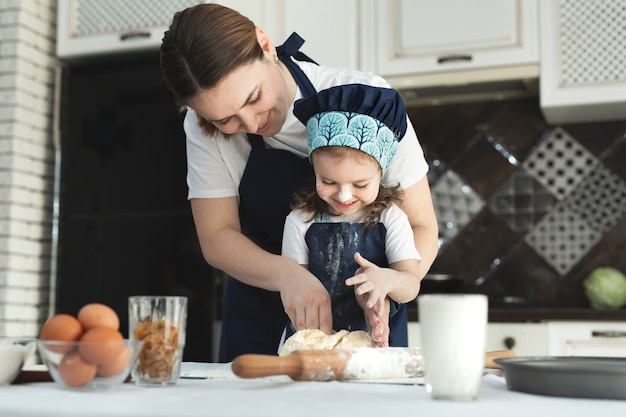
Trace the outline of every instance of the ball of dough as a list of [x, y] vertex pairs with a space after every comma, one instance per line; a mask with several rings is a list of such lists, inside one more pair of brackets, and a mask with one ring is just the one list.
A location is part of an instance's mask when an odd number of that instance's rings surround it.
[[373, 341], [369, 333], [359, 330], [350, 332], [344, 337], [341, 340], [334, 348], [337, 349], [349, 349], [365, 347], [375, 347], [375, 343]]
[[319, 329], [305, 329], [297, 332], [286, 340], [280, 352], [279, 356], [286, 356], [296, 350], [332, 349], [347, 332], [343, 330], [332, 335], [328, 335]]
[[279, 355], [280, 356], [286, 356], [296, 350], [307, 349], [311, 349], [311, 345], [326, 337], [326, 334], [322, 331], [318, 329], [307, 329], [298, 331], [287, 339], [284, 343]]
[[278, 356], [286, 356], [297, 350], [326, 350], [339, 348], [346, 349], [361, 347], [374, 347], [375, 345], [367, 332], [363, 331], [356, 331], [350, 332], [346, 330], [341, 330], [331, 335], [329, 335], [318, 329], [308, 329], [297, 332], [286, 340]]

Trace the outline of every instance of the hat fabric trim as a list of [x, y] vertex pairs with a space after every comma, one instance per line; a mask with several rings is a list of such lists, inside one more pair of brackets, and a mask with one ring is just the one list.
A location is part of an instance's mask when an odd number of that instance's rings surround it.
[[383, 173], [385, 172], [398, 149], [398, 139], [390, 128], [372, 116], [353, 112], [339, 111], [328, 111], [313, 115], [307, 122], [307, 130], [309, 155], [316, 149], [327, 146], [346, 146], [363, 151], [377, 160]]

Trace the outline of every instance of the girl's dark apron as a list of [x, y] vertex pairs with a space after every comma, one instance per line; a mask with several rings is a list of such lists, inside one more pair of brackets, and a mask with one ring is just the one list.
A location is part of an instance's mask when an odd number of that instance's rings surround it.
[[[364, 315], [356, 300], [353, 287], [346, 286], [344, 280], [351, 277], [359, 267], [358, 263], [354, 260], [354, 253], [358, 252], [366, 259], [380, 267], [388, 267], [388, 263], [385, 253], [386, 228], [381, 222], [367, 227], [362, 223], [354, 223], [342, 222], [338, 223], [322, 222], [315, 222], [308, 228], [305, 238], [309, 252], [309, 269], [324, 285], [331, 297], [333, 309], [333, 330], [368, 330]], [[406, 304], [401, 304], [395, 314], [391, 316], [389, 346], [408, 346], [408, 338]]]

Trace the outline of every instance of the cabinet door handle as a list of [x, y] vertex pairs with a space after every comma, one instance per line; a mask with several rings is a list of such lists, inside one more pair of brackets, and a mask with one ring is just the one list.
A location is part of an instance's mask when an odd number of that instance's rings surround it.
[[592, 337], [604, 337], [613, 338], [626, 337], [626, 331], [616, 331], [609, 330], [605, 331], [592, 331]]
[[472, 61], [472, 55], [456, 54], [454, 55], [450, 55], [439, 57], [438, 57], [437, 61], [439, 64], [443, 64], [451, 62], [462, 61]]
[[150, 36], [150, 32], [145, 32], [136, 31], [132, 32], [127, 32], [120, 35], [120, 41], [124, 41], [141, 38], [149, 38]]
[[514, 337], [508, 336], [503, 339], [503, 343], [508, 350], [512, 350], [515, 346], [516, 345], [516, 341]]

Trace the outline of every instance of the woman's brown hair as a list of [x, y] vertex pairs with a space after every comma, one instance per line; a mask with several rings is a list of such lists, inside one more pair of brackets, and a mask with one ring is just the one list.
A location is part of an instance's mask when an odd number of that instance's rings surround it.
[[[320, 216], [329, 212], [329, 206], [317, 193], [315, 185], [315, 180], [311, 184], [294, 192], [293, 203], [290, 209], [300, 209], [311, 214], [307, 221], [311, 221]], [[366, 207], [366, 211], [365, 222], [367, 226], [371, 225], [380, 221], [381, 213], [393, 202], [397, 204], [401, 202], [402, 193], [398, 184], [390, 187], [380, 187], [376, 200]], [[346, 146], [326, 146], [315, 149], [314, 153], [323, 153], [335, 158], [355, 157], [364, 160], [371, 160], [378, 163], [373, 157], [368, 154], [357, 149]]]
[[[204, 89], [209, 89], [215, 86], [225, 77], [242, 66], [263, 58], [263, 52], [257, 41], [254, 23], [236, 11], [217, 4], [212, 3], [193, 6], [176, 13], [170, 26], [164, 35], [160, 50], [160, 64], [162, 73], [169, 89], [174, 96], [175, 102], [184, 111], [188, 99], [194, 96]], [[217, 128], [202, 118], [200, 124], [207, 134], [217, 133]]]

